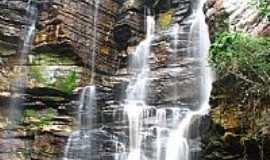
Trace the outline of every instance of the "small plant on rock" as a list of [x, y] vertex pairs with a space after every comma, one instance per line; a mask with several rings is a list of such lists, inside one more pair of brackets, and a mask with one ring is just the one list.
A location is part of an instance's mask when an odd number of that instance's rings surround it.
[[55, 83], [55, 87], [60, 90], [68, 94], [72, 94], [72, 92], [75, 88], [76, 87], [77, 75], [75, 71], [71, 71], [66, 77], [60, 77], [60, 79]]
[[255, 5], [261, 16], [265, 17], [269, 17], [267, 18], [270, 19], [270, 1], [268, 0], [251, 0], [251, 2], [254, 6]]
[[46, 126], [49, 125], [55, 116], [55, 114], [52, 108], [49, 108], [46, 113], [40, 113], [36, 111], [33, 109], [29, 109], [25, 110], [24, 115], [24, 123], [31, 129], [41, 129]]

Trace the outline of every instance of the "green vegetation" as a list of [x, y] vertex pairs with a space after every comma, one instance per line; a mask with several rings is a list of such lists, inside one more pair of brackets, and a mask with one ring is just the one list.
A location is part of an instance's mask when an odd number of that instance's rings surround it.
[[53, 53], [55, 52], [42, 52], [42, 54], [39, 54], [31, 55], [32, 57], [31, 61], [30, 59], [28, 60], [30, 64], [35, 65], [52, 65], [50, 64], [57, 65], [73, 65], [75, 62], [75, 57], [73, 57], [70, 53], [62, 54], [64, 55]]
[[29, 109], [25, 110], [24, 115], [24, 122], [30, 126], [27, 126], [31, 129], [40, 129], [50, 124], [50, 123], [53, 119], [55, 116], [55, 114], [52, 108], [49, 108], [46, 113], [42, 113], [42, 114], [32, 109]]
[[257, 37], [249, 35], [242, 33], [233, 33], [223, 32], [216, 35], [210, 49], [211, 59], [211, 64], [216, 70], [218, 74], [224, 77], [233, 76], [235, 79], [240, 80], [241, 84], [240, 85], [245, 92], [246, 95], [251, 95], [262, 98], [270, 97], [270, 37]]
[[75, 71], [71, 71], [66, 77], [63, 77], [58, 80], [55, 84], [55, 87], [60, 90], [68, 94], [71, 94], [74, 89], [75, 89], [76, 85], [77, 76]]
[[48, 85], [49, 82], [48, 81], [43, 75], [42, 72], [41, 67], [35, 66], [31, 66], [30, 70], [30, 74], [31, 78], [35, 79], [37, 82], [45, 85]]
[[254, 5], [256, 5], [256, 7], [261, 15], [263, 16], [267, 16], [269, 20], [270, 18], [270, 1], [268, 0], [251, 0], [251, 3]]
[[[75, 71], [68, 71], [66, 70], [71, 70], [72, 67], [75, 63], [75, 56], [70, 53], [59, 53], [57, 54], [53, 52], [44, 52], [43, 50], [42, 54], [29, 54], [28, 57], [28, 63], [31, 65], [29, 75], [34, 85], [41, 87], [46, 87], [53, 88], [59, 90], [68, 94], [71, 94], [73, 90], [76, 86], [77, 76]], [[62, 67], [58, 67], [59, 66], [64, 66]], [[63, 65], [67, 65], [67, 67], [65, 66]]]
[[71, 94], [72, 92], [75, 88], [76, 87], [77, 75], [75, 71], [70, 71], [67, 75], [63, 76], [57, 77], [56, 81], [51, 81], [42, 74], [43, 71], [41, 66], [32, 66], [30, 70], [30, 77], [43, 86], [48, 87], [54, 88], [66, 93], [67, 94]]

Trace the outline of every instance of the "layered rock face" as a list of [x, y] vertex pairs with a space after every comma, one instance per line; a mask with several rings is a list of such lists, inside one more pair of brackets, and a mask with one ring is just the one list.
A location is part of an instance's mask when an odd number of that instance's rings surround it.
[[[4, 129], [8, 124], [3, 124], [3, 130], [2, 141], [9, 139], [12, 144], [4, 142], [5, 148], [15, 148], [1, 151], [1, 158], [6, 159], [56, 159], [62, 156], [64, 151], [63, 147], [72, 128], [72, 124], [75, 125], [74, 119], [68, 116], [75, 116], [78, 105], [74, 100], [78, 99], [77, 95], [67, 95], [57, 88], [51, 90], [48, 84], [52, 84], [64, 76], [68, 76], [71, 70], [75, 71], [79, 76], [77, 84], [83, 86], [89, 82], [87, 69], [83, 69], [81, 65], [91, 66], [91, 59], [93, 36], [94, 15], [95, 5], [94, 1], [83, 1], [79, 2], [70, 0], [71, 1], [53, 1], [36, 4], [39, 11], [39, 16], [36, 24], [37, 28], [33, 44], [33, 52], [28, 57], [29, 73], [30, 77], [26, 91], [23, 95], [27, 98], [24, 105], [24, 113], [21, 125], [10, 130]], [[96, 78], [98, 97], [97, 101], [99, 113], [97, 124], [103, 131], [99, 133], [101, 138], [96, 144], [102, 147], [95, 149], [96, 159], [111, 158], [116, 150], [112, 147], [104, 152], [104, 147], [115, 146], [114, 142], [105, 137], [117, 137], [118, 141], [126, 146], [128, 142], [128, 123], [123, 112], [122, 102], [128, 81], [131, 76], [127, 74], [127, 59], [132, 54], [135, 47], [144, 37], [145, 27], [144, 4], [134, 5], [127, 1], [123, 4], [112, 1], [101, 1], [99, 8], [98, 15], [96, 55], [96, 68], [99, 73]], [[198, 96], [188, 92], [178, 97], [166, 96], [176, 84], [181, 90], [193, 86], [198, 83], [188, 76], [196, 73], [196, 69], [189, 71], [189, 66], [197, 62], [191, 59], [184, 60], [189, 43], [188, 34], [191, 23], [189, 21], [191, 2], [187, 1], [176, 1], [165, 5], [160, 2], [147, 4], [156, 15], [156, 19], [161, 22], [156, 26], [161, 33], [157, 35], [152, 47], [151, 64], [151, 78], [149, 96], [146, 102], [150, 105], [164, 107], [171, 105], [170, 101], [174, 101], [176, 106], [181, 102], [191, 104], [195, 103]], [[8, 37], [17, 37], [14, 41], [8, 41], [11, 46], [14, 42], [18, 43], [21, 35], [13, 31], [22, 32], [27, 21], [27, 3], [20, 1], [0, 3], [10, 12], [15, 13], [14, 17], [10, 17], [8, 25], [15, 25], [14, 28], [5, 25], [2, 34]], [[181, 45], [174, 48], [180, 50], [183, 55], [175, 57], [172, 50], [174, 49], [173, 43], [174, 35], [170, 35], [168, 28], [172, 29], [174, 24], [181, 24], [178, 29]], [[15, 57], [12, 55], [6, 58], [6, 63], [2, 67], [8, 67], [7, 63]], [[47, 114], [52, 114], [48, 121], [39, 121]], [[10, 87], [6, 87], [2, 89], [7, 93], [7, 97], [11, 94]], [[174, 63], [182, 62], [180, 66], [172, 66], [174, 58], [178, 59]], [[12, 86], [8, 81], [11, 77], [7, 77], [7, 81], [2, 86]], [[187, 78], [179, 77], [180, 74], [186, 74]], [[22, 131], [22, 135], [18, 136], [19, 127]], [[6, 70], [11, 73], [15, 69], [11, 68]], [[68, 56], [68, 60], [60, 59], [64, 56]], [[7, 132], [15, 132], [8, 136]], [[20, 9], [20, 3], [24, 6]], [[120, 151], [126, 153], [126, 149]], [[34, 116], [32, 112], [39, 116]]]
[[[66, 1], [32, 2], [32, 4], [22, 1], [2, 1], [0, 4], [3, 9], [1, 12], [1, 71], [1, 143], [0, 159], [59, 159], [63, 154], [66, 141], [76, 123], [74, 119], [78, 106], [77, 102], [79, 92], [71, 93], [69, 87], [83, 86], [89, 83], [91, 76], [88, 67], [83, 68], [83, 64], [89, 67], [91, 59], [93, 34], [93, 11], [95, 7], [94, 1]], [[118, 66], [118, 61], [114, 61], [118, 54], [113, 54], [115, 49], [112, 50], [110, 32], [115, 21], [116, 14], [119, 4], [113, 1], [102, 1], [99, 9], [98, 22], [97, 45], [96, 52], [102, 53], [97, 58], [97, 64], [101, 71], [108, 73], [113, 73]], [[31, 53], [29, 52], [27, 59], [27, 64], [21, 64], [28, 69], [28, 77], [27, 86], [18, 86], [26, 89], [19, 89], [15, 82], [20, 75], [21, 67], [17, 65], [20, 60], [20, 48], [25, 39], [22, 39], [25, 30], [30, 24], [28, 6], [37, 6], [39, 15], [36, 25], [36, 31]], [[18, 124], [14, 127], [9, 117], [17, 117]], [[13, 102], [19, 103], [15, 110], [19, 110], [19, 114], [10, 107]]]
[[[151, 70], [149, 74], [148, 88], [146, 102], [149, 106], [149, 110], [144, 111], [144, 120], [142, 120], [144, 126], [148, 126], [146, 130], [141, 131], [140, 134], [150, 135], [143, 140], [144, 149], [147, 157], [153, 158], [155, 148], [151, 139], [155, 139], [156, 133], [151, 127], [155, 124], [154, 120], [157, 113], [157, 109], [168, 108], [168, 116], [171, 116], [174, 111], [169, 108], [179, 106], [183, 108], [196, 109], [198, 102], [199, 93], [190, 91], [192, 87], [196, 90], [198, 86], [197, 78], [199, 70], [198, 62], [193, 58], [192, 53], [188, 53], [188, 46], [191, 45], [191, 39], [189, 39], [190, 28], [192, 23], [190, 10], [192, 3], [188, 1], [173, 2], [174, 7], [170, 10], [166, 10], [162, 13], [155, 13], [160, 16], [156, 16], [156, 33], [161, 33], [156, 35], [152, 43], [150, 61]], [[99, 113], [98, 117], [99, 129], [97, 133], [104, 134], [103, 138], [109, 135], [110, 139], [99, 139], [99, 141], [94, 141], [95, 146], [101, 147], [94, 147], [92, 154], [100, 156], [93, 159], [112, 159], [116, 156], [123, 156], [128, 152], [129, 138], [129, 124], [127, 114], [124, 110], [125, 101], [127, 94], [127, 86], [133, 79], [135, 75], [127, 69], [127, 61], [123, 61], [123, 68], [120, 68], [113, 76], [97, 75], [96, 81], [97, 89], [97, 100]], [[125, 27], [129, 27], [132, 33], [141, 29], [136, 26], [132, 26], [131, 18], [135, 18], [134, 15], [138, 15], [143, 18], [147, 18], [141, 14], [141, 10], [139, 7], [136, 12], [133, 10], [121, 13], [126, 17], [117, 23], [118, 30], [124, 31]], [[129, 39], [126, 44], [121, 44], [126, 51], [126, 56], [134, 56], [136, 45], [136, 39]], [[176, 34], [170, 34], [176, 24], [180, 25]], [[176, 94], [177, 90], [186, 91], [182, 94]], [[174, 45], [176, 41], [180, 42], [178, 47]], [[142, 35], [137, 33], [138, 37], [134, 37], [140, 39]], [[175, 54], [176, 49], [180, 54]], [[96, 137], [95, 133], [90, 134]], [[81, 154], [80, 157], [86, 157]], [[164, 25], [163, 21], [167, 22]], [[109, 146], [116, 146], [114, 147], [107, 147]]]
[[[269, 129], [267, 114], [269, 114], [269, 101], [245, 93], [244, 85], [239, 81], [242, 81], [232, 76], [217, 75], [217, 80], [214, 84], [211, 103], [212, 107], [211, 114], [212, 127], [204, 137], [203, 140], [204, 145], [203, 154], [203, 159], [209, 160], [216, 159], [236, 160], [245, 158], [249, 160], [266, 159], [269, 157], [269, 147], [267, 146], [269, 142]], [[219, 0], [215, 1], [209, 0], [206, 9], [206, 14], [208, 17], [208, 21], [212, 38], [214, 40], [216, 33], [229, 32], [233, 33], [237, 32], [250, 34], [256, 36], [269, 36], [269, 25], [270, 27], [269, 17], [263, 16], [253, 3], [256, 1], [249, 1]]]
[[13, 2], [6, 3], [2, 2], [0, 3], [1, 7], [1, 45], [3, 49], [2, 51], [1, 49], [1, 54], [7, 55], [11, 54], [15, 54], [18, 47], [18, 43], [23, 35], [23, 28], [29, 24], [28, 22], [29, 22], [26, 16], [28, 12], [24, 9], [27, 7], [27, 3], [26, 3], [22, 1], [15, 2], [17, 1], [11, 1]]
[[[71, 1], [64, 1], [64, 2], [55, 0], [49, 3], [41, 4], [40, 11], [40, 20], [38, 24], [39, 30], [35, 38], [34, 45], [37, 47], [46, 45], [47, 46], [57, 46], [61, 45], [69, 47], [79, 56], [81, 61], [86, 65], [90, 65], [92, 60], [91, 53], [94, 52], [97, 54], [96, 63], [98, 69], [100, 68], [101, 71], [109, 73], [114, 72], [119, 65], [117, 59], [116, 59], [119, 55], [116, 50], [112, 45], [112, 35], [111, 31], [116, 22], [117, 12], [119, 8], [119, 4], [111, 0], [105, 1], [100, 1], [97, 9], [95, 5], [95, 1], [83, 1], [79, 2], [70, 0]], [[95, 15], [96, 9], [98, 14], [96, 18], [97, 18], [97, 33], [94, 32]], [[95, 35], [96, 34], [97, 38], [96, 44], [97, 42], [96, 48], [93, 48], [93, 43]]]
[[247, 0], [240, 1], [228, 0], [230, 1], [220, 0], [209, 0], [207, 4], [206, 8], [208, 8], [206, 13], [208, 17], [209, 24], [212, 35], [217, 31], [223, 30], [227, 30], [239, 32], [245, 32], [250, 33], [254, 35], [262, 35], [269, 36], [269, 19], [268, 17], [262, 16], [256, 7], [255, 1], [245, 1]]
[[[198, 51], [193, 48], [196, 33], [191, 32], [191, 26], [194, 19], [192, 11], [196, 2], [188, 0], [176, 0], [133, 1], [101, 0], [97, 8], [94, 0], [53, 0], [46, 2], [36, 2], [39, 14], [32, 49], [28, 56], [28, 81], [25, 92], [19, 93], [13, 83], [17, 77], [19, 68], [15, 64], [19, 56], [15, 54], [19, 49], [24, 40], [25, 29], [29, 24], [27, 8], [27, 1], [0, 1], [0, 79], [0, 104], [1, 108], [0, 117], [0, 159], [22, 160], [27, 159], [45, 160], [62, 159], [68, 139], [74, 132], [76, 137], [78, 102], [82, 87], [89, 85], [91, 75], [90, 71], [93, 49], [96, 54], [95, 64], [97, 73], [95, 80], [97, 91], [97, 112], [94, 131], [90, 134], [96, 147], [80, 157], [84, 158], [91, 155], [95, 160], [110, 160], [128, 151], [128, 123], [127, 116], [123, 111], [127, 85], [134, 76], [128, 69], [128, 58], [133, 55], [137, 44], [145, 38], [146, 13], [150, 12], [156, 18], [156, 34], [151, 47], [150, 63], [151, 69], [147, 88], [149, 88], [146, 103], [151, 107], [145, 112], [147, 118], [155, 117], [157, 109], [167, 108], [168, 116], [174, 114], [170, 107], [179, 106], [193, 110], [197, 109], [199, 103], [198, 78], [201, 66], [196, 57]], [[239, 119], [245, 112], [236, 115], [237, 107], [230, 110], [225, 107], [212, 110], [211, 118], [215, 122], [208, 135], [205, 135], [203, 158], [208, 160], [221, 159], [236, 159], [242, 156], [243, 149], [248, 149], [250, 160], [255, 160], [251, 147], [256, 146], [256, 153], [260, 149], [251, 141], [245, 141], [247, 148], [241, 146], [239, 138], [232, 131], [239, 128], [240, 123]], [[210, 29], [212, 35], [217, 31], [240, 31], [269, 36], [269, 23], [266, 19], [260, 18], [256, 11], [244, 1], [227, 1], [217, 0], [208, 2], [207, 11]], [[24, 102], [21, 106], [22, 114], [19, 125], [12, 126], [8, 116], [14, 112], [8, 107], [11, 99], [15, 99]], [[149, 129], [142, 132], [152, 134], [144, 139], [144, 143], [151, 144], [156, 135], [154, 130]], [[97, 33], [94, 32], [94, 11], [98, 9]], [[153, 147], [143, 146], [148, 157], [152, 157]], [[142, 121], [150, 129], [153, 124], [153, 118]], [[198, 134], [194, 131], [191, 140], [197, 143]], [[265, 108], [259, 112], [265, 118], [269, 110]], [[93, 34], [97, 34], [97, 45], [93, 45]], [[75, 85], [73, 92], [66, 91], [66, 87]], [[267, 134], [268, 126], [263, 125], [263, 130]], [[221, 114], [220, 123], [215, 118]], [[219, 23], [228, 18], [228, 23]], [[264, 147], [268, 144], [269, 140], [265, 140]], [[232, 148], [240, 146], [237, 151]], [[224, 141], [219, 138], [224, 135]], [[211, 139], [218, 138], [217, 142]], [[227, 112], [222, 114], [222, 109]], [[146, 6], [151, 9], [148, 12]], [[214, 131], [220, 132], [214, 135]], [[267, 154], [268, 150], [262, 150]], [[79, 157], [75, 153], [73, 157]], [[246, 121], [247, 117], [240, 122]], [[75, 79], [72, 73], [76, 74]]]

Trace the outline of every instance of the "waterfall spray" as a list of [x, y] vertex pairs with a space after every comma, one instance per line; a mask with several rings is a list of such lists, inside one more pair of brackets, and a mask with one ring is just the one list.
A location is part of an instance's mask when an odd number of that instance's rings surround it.
[[142, 127], [142, 114], [145, 107], [146, 87], [148, 79], [148, 75], [150, 70], [148, 59], [149, 59], [151, 42], [152, 42], [155, 25], [154, 17], [147, 16], [147, 31], [146, 38], [138, 45], [134, 54], [131, 60], [131, 70], [135, 71], [137, 75], [134, 81], [130, 83], [127, 89], [127, 96], [126, 103], [124, 107], [126, 114], [127, 112], [129, 123], [129, 151], [128, 160], [141, 160], [141, 144], [142, 138], [140, 134], [140, 131]]
[[93, 128], [93, 120], [95, 116], [96, 112], [96, 99], [95, 86], [85, 86], [81, 94], [80, 100], [78, 117], [79, 121], [79, 130], [74, 132], [69, 138], [66, 147], [65, 146], [64, 156], [63, 160], [75, 159], [79, 159], [83, 160], [86, 159], [90, 159], [90, 157], [88, 157], [86, 153], [91, 151], [91, 146], [92, 148], [91, 141], [91, 131]]
[[91, 153], [92, 143], [91, 145], [92, 138], [91, 136], [93, 128], [94, 128], [93, 123], [97, 113], [96, 108], [97, 108], [96, 103], [96, 86], [94, 85], [95, 71], [96, 47], [97, 49], [97, 28], [98, 20], [99, 6], [100, 2], [99, 0], [95, 0], [94, 3], [95, 3], [94, 20], [92, 45], [91, 60], [91, 75], [90, 86], [87, 86], [83, 88], [80, 99], [78, 111], [79, 129], [79, 130], [72, 133], [69, 137], [67, 143], [65, 147], [64, 156], [63, 160], [75, 159], [86, 160], [90, 160], [91, 158]]
[[96, 0], [94, 1], [95, 3], [94, 20], [94, 28], [92, 34], [93, 32], [92, 46], [91, 63], [91, 79], [90, 84], [93, 84], [94, 83], [95, 71], [95, 65], [96, 55], [97, 39], [97, 32], [98, 18], [99, 8], [100, 0]]
[[[198, 110], [187, 112], [185, 117], [179, 124], [177, 129], [173, 132], [172, 132], [167, 144], [167, 149], [166, 160], [190, 160], [190, 148], [188, 142], [189, 128], [191, 125], [192, 119], [196, 116], [201, 116], [207, 114], [210, 108], [209, 104], [209, 100], [212, 87], [213, 77], [210, 69], [208, 65], [208, 54], [210, 43], [210, 41], [207, 24], [205, 22], [205, 16], [203, 12], [203, 5], [205, 4], [205, 0], [199, 0], [199, 3], [194, 14], [195, 18], [192, 24], [190, 32], [190, 36], [195, 36], [199, 38], [192, 41], [193, 47], [191, 53], [194, 58], [198, 58], [200, 68], [199, 81], [200, 102]], [[179, 142], [176, 145], [175, 142]]]
[[[18, 54], [18, 64], [17, 62], [18, 70], [18, 76], [15, 81], [14, 85], [15, 89], [15, 95], [18, 94], [24, 94], [24, 90], [27, 84], [27, 69], [26, 65], [27, 61], [27, 55], [30, 50], [32, 46], [32, 43], [35, 32], [36, 26], [36, 22], [38, 17], [36, 5], [30, 2], [32, 1], [28, 1], [26, 10], [29, 18], [28, 19], [28, 24], [24, 29], [22, 33], [23, 33], [23, 42], [21, 46], [17, 52]], [[21, 113], [20, 104], [24, 102], [20, 101], [16, 96], [9, 102], [10, 112], [8, 117], [13, 125], [16, 124], [17, 119], [21, 118]]]
[[[205, 22], [205, 16], [203, 12], [203, 5], [206, 0], [199, 0], [194, 10], [192, 26], [191, 26], [189, 38], [192, 47], [187, 47], [190, 54], [186, 56], [193, 60], [197, 66], [191, 67], [198, 67], [198, 75], [192, 70], [190, 74], [194, 74], [194, 83], [196, 90], [193, 91], [199, 93], [198, 100], [198, 105], [196, 109], [183, 103], [179, 104], [178, 96], [180, 93], [177, 84], [172, 90], [174, 100], [171, 105], [149, 106], [146, 102], [150, 73], [150, 64], [149, 60], [152, 42], [154, 41], [155, 21], [153, 17], [147, 15], [147, 33], [145, 38], [137, 47], [130, 60], [129, 69], [133, 75], [126, 91], [127, 95], [123, 105], [124, 109], [129, 124], [128, 133], [129, 131], [128, 139], [129, 143], [128, 149], [128, 153], [114, 155], [114, 159], [121, 160], [191, 160], [190, 154], [191, 150], [189, 138], [189, 129], [192, 125], [192, 121], [196, 117], [207, 114], [210, 107], [208, 103], [210, 95], [212, 80], [211, 71], [207, 63], [209, 44], [208, 28]], [[91, 64], [91, 85], [84, 88], [81, 95], [79, 111], [80, 129], [72, 134], [69, 138], [65, 151], [65, 160], [77, 159], [86, 160], [91, 159], [91, 155], [93, 148], [91, 143], [93, 139], [91, 130], [93, 130], [92, 121], [96, 106], [95, 86], [93, 84], [95, 73], [95, 58], [97, 38], [97, 24], [98, 6], [99, 2], [95, 2], [96, 8], [94, 22], [95, 27], [94, 29], [93, 46]], [[174, 38], [173, 47], [173, 61], [168, 67], [174, 67], [178, 69], [178, 51], [181, 32], [188, 33], [183, 31], [179, 32], [182, 28], [177, 23], [172, 30]], [[124, 145], [120, 146], [116, 145], [116, 151], [120, 150], [124, 152], [126, 149]], [[150, 148], [151, 153], [144, 150], [145, 146]], [[145, 143], [150, 139], [152, 144]], [[152, 121], [146, 124], [145, 121]]]

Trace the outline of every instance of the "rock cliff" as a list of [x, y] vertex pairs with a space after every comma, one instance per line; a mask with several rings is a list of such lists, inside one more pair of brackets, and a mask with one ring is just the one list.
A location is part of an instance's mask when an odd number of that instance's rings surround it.
[[[211, 103], [212, 105], [211, 115], [212, 126], [206, 135], [203, 136], [204, 145], [203, 159], [229, 159], [233, 160], [246, 158], [244, 159], [252, 160], [267, 159], [269, 156], [269, 147], [267, 147], [269, 142], [268, 135], [269, 135], [267, 115], [269, 112], [269, 101], [259, 96], [252, 95], [248, 93], [245, 84], [241, 82], [241, 80], [229, 74], [227, 75], [223, 75], [217, 74], [217, 80], [214, 84]], [[256, 6], [253, 1], [235, 1], [231, 0], [227, 1], [217, 0], [209, 0], [206, 6], [206, 14], [208, 17], [208, 21], [213, 42], [216, 35], [221, 32], [234, 33], [246, 33], [255, 37], [269, 37], [269, 26], [270, 28], [269, 16], [263, 14]]]
[[[28, 6], [29, 2], [22, 0], [0, 2], [0, 105], [0, 159], [7, 160], [26, 160], [30, 159], [39, 160], [56, 160], [63, 157], [64, 147], [70, 135], [76, 130], [77, 124], [76, 118], [79, 96], [84, 86], [89, 85], [91, 79], [92, 53], [96, 53], [95, 62], [96, 73], [95, 80], [97, 88], [97, 108], [98, 112], [96, 126], [99, 130], [92, 135], [98, 138], [95, 159], [100, 160], [111, 159], [116, 151], [122, 154], [125, 150], [114, 147], [128, 143], [128, 123], [123, 113], [123, 101], [126, 88], [132, 75], [128, 74], [128, 58], [132, 55], [137, 44], [145, 38], [146, 6], [150, 9], [157, 22], [156, 26], [157, 34], [153, 44], [150, 59], [151, 71], [150, 76], [149, 95], [146, 100], [148, 104], [159, 108], [170, 105], [183, 105], [195, 110], [198, 103], [198, 93], [190, 92], [192, 88], [197, 86], [196, 75], [200, 72], [197, 60], [188, 56], [191, 39], [190, 31], [193, 18], [191, 10], [195, 3], [189, 0], [160, 0], [142, 1], [101, 0], [97, 9], [94, 0], [65, 0], [31, 1], [38, 10], [38, 17], [32, 46], [27, 58], [27, 63], [22, 65], [27, 67], [28, 80], [23, 92], [17, 87], [15, 82], [21, 70], [18, 65], [20, 48], [24, 40], [25, 28], [30, 25]], [[268, 137], [268, 123], [269, 103], [250, 104], [238, 106], [239, 100], [233, 96], [238, 92], [229, 90], [233, 84], [228, 84], [218, 78], [214, 86], [211, 115], [200, 123], [210, 127], [201, 133], [204, 140], [201, 158], [207, 160], [223, 159], [232, 160], [241, 159], [247, 155], [248, 160], [259, 160], [262, 154], [268, 158], [270, 152], [267, 146], [270, 141]], [[228, 31], [245, 32], [256, 35], [270, 36], [270, 30], [269, 19], [261, 16], [254, 7], [245, 1], [227, 0], [209, 0], [206, 6], [206, 12], [212, 38], [216, 32]], [[19, 123], [13, 124], [8, 117], [14, 112], [8, 105], [13, 100], [25, 102], [19, 106], [22, 111], [16, 119]], [[258, 145], [256, 140], [250, 138], [247, 132], [263, 132], [260, 136], [262, 145]], [[224, 89], [229, 97], [225, 102], [215, 99]], [[94, 12], [98, 9], [97, 33], [94, 33]], [[255, 122], [254, 114], [259, 114], [261, 122]], [[97, 45], [93, 45], [93, 36], [97, 34]], [[145, 148], [151, 157], [151, 148]], [[175, 48], [180, 54], [176, 56], [173, 51]], [[173, 96], [176, 91], [182, 91], [177, 96]], [[198, 135], [194, 134], [193, 139], [195, 142]], [[114, 141], [110, 141], [113, 136], [119, 144]], [[171, 33], [178, 30], [177, 35]], [[175, 30], [176, 23], [180, 26]], [[73, 87], [67, 90], [67, 85]], [[178, 41], [177, 47], [174, 42]]]

